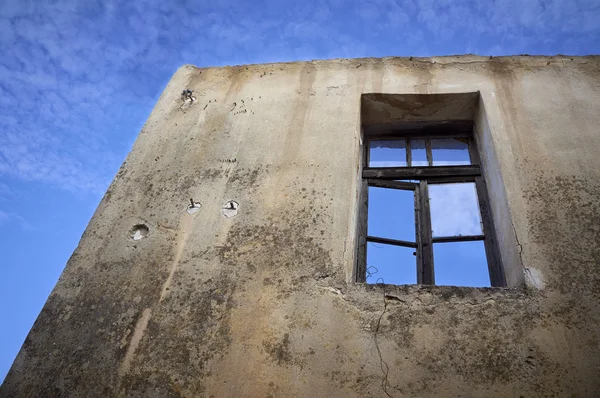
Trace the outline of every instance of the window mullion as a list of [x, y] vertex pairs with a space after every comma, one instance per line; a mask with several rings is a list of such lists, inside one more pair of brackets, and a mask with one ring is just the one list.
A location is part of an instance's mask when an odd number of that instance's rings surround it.
[[419, 209], [421, 214], [419, 216], [420, 222], [419, 230], [420, 240], [421, 269], [422, 275], [421, 283], [431, 285], [435, 284], [434, 271], [432, 242], [431, 221], [427, 180], [421, 180], [419, 187], [420, 205]]
[[480, 160], [479, 155], [475, 149], [476, 149], [476, 147], [475, 142], [473, 137], [468, 137], [468, 149], [469, 153], [470, 161], [472, 165], [481, 165], [481, 161]]
[[483, 232], [485, 236], [484, 243], [489, 271], [491, 286], [500, 287], [506, 286], [506, 279], [502, 269], [500, 256], [497, 247], [495, 235], [494, 226], [491, 215], [491, 210], [489, 207], [487, 191], [483, 177], [476, 177], [475, 183], [483, 227]]
[[430, 138], [426, 138], [425, 140], [426, 146], [426, 152], [429, 166], [433, 166], [432, 155], [432, 150]]
[[367, 235], [366, 240], [368, 241], [366, 242], [378, 243], [403, 247], [415, 248], [416, 244], [415, 242], [386, 238], [374, 236]]
[[405, 141], [406, 152], [406, 156], [407, 166], [410, 167], [411, 167], [412, 163], [411, 144], [411, 139], [407, 138]]
[[368, 231], [368, 185], [367, 180], [363, 180], [360, 186], [359, 207], [358, 234], [357, 257], [357, 264], [355, 278], [355, 282], [366, 282], [367, 254], [366, 252], [367, 248], [367, 241], [366, 239]]
[[422, 231], [421, 208], [421, 182], [419, 182], [419, 186], [415, 191], [415, 228], [417, 247], [416, 252], [415, 250], [417, 269], [417, 284], [423, 284], [423, 265], [422, 246], [421, 229]]
[[366, 180], [369, 186], [385, 188], [391, 189], [408, 190], [415, 190], [417, 185], [416, 183], [405, 182], [401, 181], [395, 181], [376, 179], [371, 178]]
[[432, 244], [439, 243], [462, 242], [482, 241], [485, 240], [485, 235], [459, 235], [461, 236], [456, 236], [436, 237], [432, 238]]

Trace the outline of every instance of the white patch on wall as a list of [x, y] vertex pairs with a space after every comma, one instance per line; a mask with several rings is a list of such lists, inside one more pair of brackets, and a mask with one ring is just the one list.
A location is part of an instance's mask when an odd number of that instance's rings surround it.
[[198, 202], [196, 202], [192, 199], [190, 199], [190, 203], [187, 208], [187, 213], [189, 214], [193, 214], [197, 212], [201, 207], [201, 204]]
[[539, 271], [534, 268], [524, 268], [525, 273], [525, 277], [527, 285], [535, 288], [541, 290], [545, 287], [545, 283], [544, 283], [542, 275]]
[[236, 216], [238, 212], [239, 205], [237, 202], [233, 201], [229, 201], [223, 206], [222, 211], [224, 216], [228, 218]]

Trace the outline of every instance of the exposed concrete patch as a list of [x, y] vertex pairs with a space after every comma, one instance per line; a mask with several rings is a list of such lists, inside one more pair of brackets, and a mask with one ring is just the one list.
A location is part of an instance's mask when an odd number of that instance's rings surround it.
[[225, 158], [219, 159], [219, 162], [224, 163], [233, 163], [237, 162], [237, 158], [235, 157], [231, 158]]
[[524, 268], [527, 284], [528, 285], [540, 290], [544, 289], [545, 285], [542, 275], [539, 271], [534, 268]]
[[326, 290], [339, 296], [343, 297], [343, 293], [341, 289], [336, 288], [329, 286], [323, 286], [325, 287], [318, 286], [322, 289]]

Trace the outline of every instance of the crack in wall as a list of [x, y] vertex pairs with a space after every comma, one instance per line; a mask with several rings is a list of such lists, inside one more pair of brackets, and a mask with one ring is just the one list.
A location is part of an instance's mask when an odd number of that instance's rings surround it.
[[384, 308], [379, 317], [377, 323], [374, 334], [374, 339], [377, 351], [380, 361], [380, 366], [384, 376], [382, 380], [382, 388], [387, 397], [394, 398], [388, 393], [387, 389], [389, 385], [388, 379], [389, 369], [387, 362], [383, 359], [377, 338], [382, 318], [386, 312], [387, 308], [387, 304], [385, 290], [384, 290], [383, 294]]
[[523, 265], [522, 254], [522, 250], [523, 248], [519, 241], [514, 223], [512, 220], [512, 215], [511, 218], [511, 225], [512, 225], [515, 238], [517, 246], [519, 250], [519, 258], [521, 262], [522, 267]]

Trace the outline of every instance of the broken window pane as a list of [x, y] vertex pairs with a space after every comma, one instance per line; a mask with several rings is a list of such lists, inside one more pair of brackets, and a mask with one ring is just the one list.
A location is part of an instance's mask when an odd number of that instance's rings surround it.
[[404, 139], [398, 139], [396, 140], [374, 140], [370, 141], [369, 156], [369, 167], [407, 167], [406, 154], [406, 143]]
[[460, 242], [438, 243], [433, 244], [433, 252], [435, 268], [435, 285], [441, 285], [477, 287], [487, 287], [491, 286], [484, 245], [484, 241], [471, 241], [469, 242]]
[[410, 143], [411, 145], [411, 166], [415, 167], [420, 166], [428, 166], [428, 162], [425, 143], [425, 139], [412, 139]]
[[376, 283], [395, 284], [399, 285], [404, 284], [417, 284], [416, 267], [416, 256], [413, 254], [416, 249], [398, 246], [369, 242], [368, 241], [367, 246], [366, 282], [372, 284]]
[[438, 139], [431, 139], [432, 158], [434, 166], [453, 165], [467, 165], [471, 164], [468, 147], [468, 138], [440, 138]]
[[429, 192], [432, 232], [432, 237], [466, 236], [473, 235], [482, 235], [483, 233], [477, 195], [475, 188], [475, 183], [470, 182], [467, 183], [430, 184], [428, 188]]
[[371, 236], [415, 242], [415, 212], [414, 191], [408, 190], [395, 189], [375, 187], [369, 187], [368, 198], [368, 229], [367, 234]]

